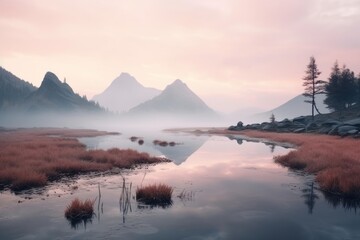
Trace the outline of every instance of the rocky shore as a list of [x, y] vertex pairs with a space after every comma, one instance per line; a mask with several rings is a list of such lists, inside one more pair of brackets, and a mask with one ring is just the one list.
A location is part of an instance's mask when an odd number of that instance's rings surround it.
[[236, 126], [231, 126], [227, 129], [233, 131], [252, 130], [267, 131], [271, 132], [304, 133], [315, 133], [332, 135], [345, 136], [351, 136], [355, 138], [360, 138], [360, 117], [349, 120], [343, 121], [336, 120], [329, 118], [319, 118], [312, 120], [311, 116], [301, 116], [291, 120], [287, 119], [280, 121], [267, 122], [244, 125], [243, 122], [239, 121]]

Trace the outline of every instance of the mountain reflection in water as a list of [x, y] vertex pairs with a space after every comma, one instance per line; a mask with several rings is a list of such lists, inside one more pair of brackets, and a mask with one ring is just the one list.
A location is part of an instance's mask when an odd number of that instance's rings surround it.
[[[221, 136], [195, 136], [183, 134], [169, 134], [157, 133], [156, 135], [146, 134], [135, 134], [145, 140], [142, 145], [128, 140], [132, 135], [111, 136], [80, 139], [90, 148], [134, 148], [155, 155], [179, 156], [178, 161], [111, 173], [94, 175], [86, 175], [73, 179], [72, 185], [78, 186], [78, 190], [71, 190], [71, 186], [61, 183], [54, 183], [42, 190], [43, 195], [18, 203], [22, 195], [13, 195], [7, 191], [0, 194], [0, 239], [48, 239], [54, 236], [63, 239], [248, 239], [354, 239], [360, 238], [359, 217], [356, 210], [359, 206], [359, 201], [352, 201], [328, 195], [319, 191], [313, 177], [300, 172], [292, 171], [273, 162], [273, 156], [286, 153], [290, 150], [280, 146], [267, 145], [238, 138], [233, 141]], [[134, 194], [138, 187], [155, 183], [164, 183], [174, 188], [172, 205], [165, 208], [154, 207], [137, 203]], [[96, 216], [92, 220], [92, 224], [80, 225], [74, 231], [64, 217], [64, 207], [76, 197], [83, 199], [97, 199], [95, 207]], [[155, 138], [182, 144], [162, 148], [151, 143]], [[63, 189], [64, 193], [59, 198], [53, 189]]]

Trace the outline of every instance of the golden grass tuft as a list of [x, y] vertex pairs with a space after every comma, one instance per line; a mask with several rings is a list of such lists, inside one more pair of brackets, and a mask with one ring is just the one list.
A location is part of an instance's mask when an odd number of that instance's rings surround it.
[[173, 188], [165, 184], [154, 184], [143, 187], [137, 188], [136, 193], [136, 200], [145, 204], [156, 206], [164, 206], [171, 205], [172, 203], [172, 198]]

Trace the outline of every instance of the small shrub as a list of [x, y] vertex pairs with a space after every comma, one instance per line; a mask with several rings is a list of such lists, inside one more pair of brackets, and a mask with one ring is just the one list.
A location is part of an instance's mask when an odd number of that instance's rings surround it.
[[157, 206], [164, 206], [171, 205], [172, 203], [172, 198], [173, 188], [167, 185], [163, 184], [153, 184], [148, 186], [139, 188], [136, 191], [136, 197], [137, 201], [150, 205]]

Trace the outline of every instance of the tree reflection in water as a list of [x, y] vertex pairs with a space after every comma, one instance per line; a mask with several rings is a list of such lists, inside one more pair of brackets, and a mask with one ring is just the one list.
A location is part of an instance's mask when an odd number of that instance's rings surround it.
[[302, 192], [305, 193], [301, 196], [305, 199], [305, 204], [307, 205], [309, 214], [312, 214], [313, 212], [316, 200], [317, 199], [319, 199], [318, 195], [314, 192], [314, 182], [311, 182], [311, 183], [308, 188], [303, 189]]

